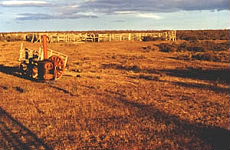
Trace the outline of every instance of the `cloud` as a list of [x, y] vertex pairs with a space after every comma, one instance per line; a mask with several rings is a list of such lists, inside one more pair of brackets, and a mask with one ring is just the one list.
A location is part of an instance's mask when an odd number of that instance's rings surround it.
[[118, 14], [133, 14], [137, 12], [135, 11], [116, 11], [113, 13]]
[[38, 13], [22, 13], [24, 14], [19, 14], [17, 18], [15, 19], [23, 21], [26, 20], [40, 20], [55, 19], [73, 19], [88, 18], [97, 18], [97, 16], [95, 15], [81, 14], [61, 15], [57, 15], [59, 14], [55, 15], [44, 14]]
[[116, 11], [140, 11], [163, 12], [173, 12], [183, 10], [218, 10], [229, 10], [230, 8], [230, 1], [228, 0], [173, 0], [166, 0], [162, 1], [156, 0], [83, 0], [79, 1], [71, 0], [66, 1], [62, 0], [33, 0], [35, 1], [27, 0], [3, 0], [0, 4], [1, 6], [10, 7], [14, 6], [15, 7], [24, 6], [28, 7], [39, 6], [45, 6], [54, 5], [60, 8], [63, 7], [68, 7], [71, 9], [77, 8], [81, 8], [81, 11], [95, 11], [105, 13], [112, 13]]
[[144, 12], [132, 11], [116, 11], [113, 13], [120, 15], [126, 15], [133, 16], [141, 18], [145, 18], [158, 19], [162, 19], [162, 17], [153, 13], [147, 12], [148, 13]]
[[0, 2], [1, 7], [2, 6], [11, 7], [26, 7], [41, 6], [47, 6], [49, 3], [46, 1], [19, 1], [14, 0], [10, 1], [4, 1]]
[[162, 17], [158, 15], [156, 15], [152, 13], [140, 13], [136, 14], [137, 17], [146, 18], [158, 19], [162, 19]]
[[45, 14], [36, 13], [38, 14], [24, 13], [22, 13], [24, 14], [19, 14], [16, 19], [19, 20], [39, 20], [50, 19], [53, 17], [51, 15]]
[[156, 0], [95, 0], [93, 1], [87, 1], [83, 3], [81, 7], [84, 8], [91, 9], [97, 11], [108, 13], [108, 14], [113, 13], [119, 11], [125, 11], [130, 12], [128, 11], [157, 12], [174, 12], [184, 10], [184, 11], [199, 10], [229, 10], [230, 8], [230, 1], [228, 0], [176, 0], [166, 0], [162, 1]]
[[119, 19], [120, 20], [115, 20], [112, 22], [122, 23], [127, 21], [123, 20]]
[[[63, 0], [37, 0], [33, 1], [27, 0], [12, 0], [8, 1], [4, 0], [2, 1], [0, 0], [0, 6], [9, 7], [41, 7], [41, 9], [34, 9], [34, 14], [26, 12], [25, 8], [22, 13], [18, 15], [17, 20], [31, 20], [40, 19], [38, 20], [47, 19], [67, 19], [90, 18], [96, 18], [103, 15], [109, 15], [130, 16], [142, 18], [157, 19], [163, 19], [158, 13], [164, 13], [184, 11], [203, 10], [208, 10], [212, 11], [219, 10], [230, 10], [230, 0], [169, 0], [165, 0], [161, 1], [157, 0], [80, 0], [82, 1], [70, 0], [67, 1]], [[46, 14], [40, 14], [43, 8], [46, 13], [48, 9], [50, 11]]]

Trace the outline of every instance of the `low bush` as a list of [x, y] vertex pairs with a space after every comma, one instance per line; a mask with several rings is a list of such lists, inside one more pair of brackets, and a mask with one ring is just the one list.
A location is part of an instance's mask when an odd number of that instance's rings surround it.
[[165, 52], [183, 52], [185, 51], [198, 52], [217, 51], [225, 51], [229, 49], [230, 49], [230, 43], [229, 41], [221, 43], [217, 43], [210, 41], [203, 41], [205, 42], [197, 41], [190, 41], [188, 42], [184, 42], [180, 44], [171, 43], [173, 44], [164, 43], [157, 45], [159, 47], [160, 51]]
[[9, 42], [14, 41], [21, 41], [24, 39], [22, 37], [16, 36], [9, 36], [3, 37], [4, 36], [0, 37], [0, 41], [5, 41]]
[[230, 30], [177, 30], [177, 39], [190, 41], [193, 40], [230, 40]]
[[211, 51], [207, 52], [201, 53], [194, 53], [192, 56], [193, 59], [204, 60], [208, 61], [221, 62], [230, 62], [230, 54], [225, 52], [219, 52], [215, 53]]
[[163, 44], [159, 44], [158, 46], [160, 50], [160, 51], [165, 52], [174, 52], [178, 51], [178, 46], [175, 44], [161, 43]]
[[196, 46], [194, 47], [188, 47], [187, 50], [189, 51], [200, 52], [204, 52], [205, 50], [205, 48], [204, 47]]

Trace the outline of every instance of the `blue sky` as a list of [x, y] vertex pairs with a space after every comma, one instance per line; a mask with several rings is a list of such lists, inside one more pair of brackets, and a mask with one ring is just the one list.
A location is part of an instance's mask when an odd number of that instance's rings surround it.
[[75, 31], [84, 30], [152, 30], [175, 29], [230, 29], [230, 0], [165, 0], [161, 1], [157, 0], [37, 0], [33, 1], [29, 0], [0, 0], [0, 32], [34, 31], [66, 31], [77, 30]]

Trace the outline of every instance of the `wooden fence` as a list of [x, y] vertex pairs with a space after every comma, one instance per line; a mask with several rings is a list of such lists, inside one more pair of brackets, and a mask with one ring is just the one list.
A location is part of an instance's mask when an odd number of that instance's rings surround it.
[[168, 40], [175, 41], [176, 39], [176, 32], [175, 30], [171, 30], [169, 31], [148, 32], [139, 32], [109, 33], [85, 33], [87, 32], [81, 33], [76, 33], [66, 32], [68, 33], [62, 32], [41, 32], [21, 33], [0, 33], [0, 40], [3, 39], [11, 41], [14, 40], [21, 40], [33, 42], [41, 42], [41, 38], [44, 34], [48, 36], [51, 43], [60, 42], [95, 42], [116, 41], [121, 41], [125, 40], [130, 41], [142, 41], [150, 39], [153, 40], [161, 39], [162, 40]]

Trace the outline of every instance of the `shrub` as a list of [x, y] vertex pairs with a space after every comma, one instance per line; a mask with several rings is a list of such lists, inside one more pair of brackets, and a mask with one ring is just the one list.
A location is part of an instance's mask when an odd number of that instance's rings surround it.
[[172, 44], [162, 43], [163, 44], [159, 44], [158, 46], [160, 50], [160, 51], [165, 52], [174, 52], [178, 50], [178, 48], [176, 44]]
[[221, 43], [217, 43], [209, 41], [201, 42], [203, 41], [192, 41], [188, 42], [184, 42], [180, 44], [171, 43], [173, 44], [164, 43], [157, 45], [159, 47], [160, 51], [165, 52], [182, 52], [186, 51], [197, 52], [216, 51], [225, 51], [230, 49], [230, 43], [229, 41]]
[[208, 51], [210, 52], [204, 52], [194, 53], [192, 56], [193, 59], [204, 60], [208, 61], [221, 62], [230, 62], [230, 56], [229, 52], [219, 52], [215, 53], [212, 51]]
[[230, 30], [177, 30], [177, 39], [186, 40], [190, 41], [191, 40], [230, 40]]
[[204, 47], [198, 47], [200, 46], [196, 47], [197, 46], [193, 47], [188, 47], [187, 50], [189, 51], [200, 52], [204, 52], [205, 51]]
[[0, 41], [5, 41], [9, 42], [14, 41], [21, 41], [24, 39], [22, 37], [18, 36], [1, 36], [0, 39]]
[[186, 38], [185, 36], [183, 40], [192, 41], [197, 41], [199, 39], [195, 36], [187, 36]]

